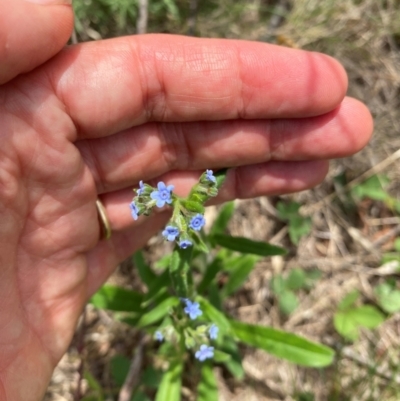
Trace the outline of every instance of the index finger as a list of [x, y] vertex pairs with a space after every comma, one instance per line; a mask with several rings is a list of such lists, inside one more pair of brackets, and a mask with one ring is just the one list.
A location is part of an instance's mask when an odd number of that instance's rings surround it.
[[283, 118], [315, 116], [331, 111], [342, 101], [347, 88], [347, 78], [343, 67], [335, 60], [323, 54], [287, 48], [265, 43], [217, 39], [204, 39], [165, 35], [144, 35], [87, 43], [67, 48], [48, 65], [48, 72], [58, 96], [62, 99], [79, 131], [79, 138], [105, 136], [148, 121], [179, 122], [205, 120]]

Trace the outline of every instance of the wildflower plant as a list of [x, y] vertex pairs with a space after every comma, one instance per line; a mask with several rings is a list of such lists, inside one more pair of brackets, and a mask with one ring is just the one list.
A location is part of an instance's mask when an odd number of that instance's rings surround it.
[[172, 217], [160, 234], [165, 240], [176, 245], [171, 254], [163, 257], [158, 263], [158, 272], [146, 264], [141, 252], [136, 253], [133, 258], [140, 277], [147, 288], [147, 292], [141, 293], [108, 285], [104, 286], [92, 299], [94, 306], [117, 311], [119, 318], [128, 324], [149, 332], [158, 348], [158, 356], [167, 368], [162, 374], [157, 387], [156, 401], [177, 401], [181, 399], [180, 391], [183, 378], [188, 370], [186, 365], [192, 365], [199, 370], [198, 385], [198, 400], [217, 401], [218, 397], [216, 382], [212, 369], [213, 364], [221, 365], [234, 376], [240, 379], [244, 376], [238, 342], [262, 349], [276, 356], [304, 366], [319, 367], [329, 365], [333, 359], [333, 351], [329, 348], [290, 333], [259, 325], [244, 323], [233, 319], [224, 312], [224, 299], [238, 291], [261, 257], [285, 254], [285, 250], [267, 243], [226, 235], [225, 230], [234, 210], [233, 202], [226, 204], [207, 234], [203, 231], [205, 224], [205, 202], [216, 196], [226, 176], [226, 169], [215, 174], [212, 170], [205, 170], [186, 198], [178, 197], [174, 192], [174, 186], [159, 182], [155, 188], [141, 181], [129, 206], [133, 219], [150, 215], [154, 209], [168, 207], [172, 209]]

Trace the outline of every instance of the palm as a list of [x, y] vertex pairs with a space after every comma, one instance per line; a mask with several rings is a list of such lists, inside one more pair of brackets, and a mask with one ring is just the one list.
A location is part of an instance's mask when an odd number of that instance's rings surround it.
[[[214, 50], [199, 56], [202, 46], [193, 46], [194, 65], [186, 46], [192, 39], [164, 37], [165, 46], [154, 36], [139, 41], [133, 38], [65, 50], [41, 69], [15, 79], [0, 89], [1, 152], [0, 163], [0, 212], [2, 221], [0, 239], [4, 251], [0, 261], [0, 291], [3, 299], [0, 311], [0, 400], [39, 400], [52, 370], [69, 343], [79, 314], [85, 302], [103, 282], [121, 260], [140, 246], [167, 221], [164, 213], [134, 224], [127, 206], [132, 196], [131, 187], [141, 179], [156, 179], [174, 169], [174, 185], [183, 192], [197, 176], [196, 169], [238, 166], [234, 174], [230, 174], [220, 200], [305, 189], [319, 182], [326, 172], [327, 162], [307, 160], [335, 157], [353, 152], [362, 146], [369, 137], [371, 126], [368, 112], [358, 103], [348, 99], [343, 112], [332, 110], [341, 102], [345, 87], [343, 75], [338, 66], [332, 63], [330, 72], [325, 59], [316, 57], [322, 88], [305, 86], [294, 73], [287, 90], [281, 85], [271, 89], [267, 98], [263, 92], [263, 85], [272, 85], [279, 77], [259, 78], [255, 73], [260, 64], [252, 61], [255, 56], [269, 60], [271, 51], [278, 53], [275, 63], [282, 63], [286, 81], [289, 69], [286, 60], [291, 50], [276, 50], [256, 44], [210, 42], [208, 48]], [[103, 198], [113, 229], [112, 241], [100, 241], [95, 201], [100, 193]], [[213, 66], [219, 62], [233, 76], [223, 77]], [[346, 117], [349, 108], [358, 112], [358, 119]], [[353, 136], [352, 129], [357, 125], [363, 133]], [[301, 52], [294, 54], [297, 64], [292, 68], [298, 68]], [[236, 53], [242, 55], [241, 64], [235, 65]], [[220, 54], [221, 58], [209, 59], [210, 54]], [[181, 62], [181, 57], [188, 57], [187, 64]], [[328, 92], [326, 82], [332, 86]]]

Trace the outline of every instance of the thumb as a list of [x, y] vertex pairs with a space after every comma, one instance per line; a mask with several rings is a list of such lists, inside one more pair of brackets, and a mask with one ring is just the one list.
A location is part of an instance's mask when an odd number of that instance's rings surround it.
[[66, 43], [72, 32], [73, 22], [72, 0], [13, 0], [10, 7], [10, 0], [0, 0], [0, 84], [7, 82], [19, 74], [32, 70], [59, 52]]

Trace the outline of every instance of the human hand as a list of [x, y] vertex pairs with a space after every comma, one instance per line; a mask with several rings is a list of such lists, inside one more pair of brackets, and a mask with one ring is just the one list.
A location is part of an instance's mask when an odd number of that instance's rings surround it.
[[[219, 195], [219, 201], [303, 190], [319, 183], [328, 171], [328, 159], [350, 155], [363, 147], [371, 136], [372, 122], [368, 111], [360, 102], [345, 97], [347, 79], [342, 67], [334, 60], [324, 55], [254, 42], [200, 39], [161, 35], [134, 36], [62, 48], [71, 32], [73, 12], [69, 6], [32, 4], [18, 0], [0, 28], [0, 55], [0, 122], [1, 147], [0, 166], [0, 291], [2, 298], [0, 309], [0, 401], [40, 401], [53, 369], [69, 344], [78, 318], [85, 303], [114, 270], [118, 263], [145, 244], [168, 221], [168, 210], [134, 222], [127, 207], [133, 196], [132, 188], [140, 180], [173, 182], [178, 193], [186, 193], [202, 170], [233, 166]], [[100, 194], [114, 233], [109, 241], [99, 239], [100, 231], [95, 203]], [[0, 0], [0, 15], [7, 15], [2, 10], [8, 2]]]

